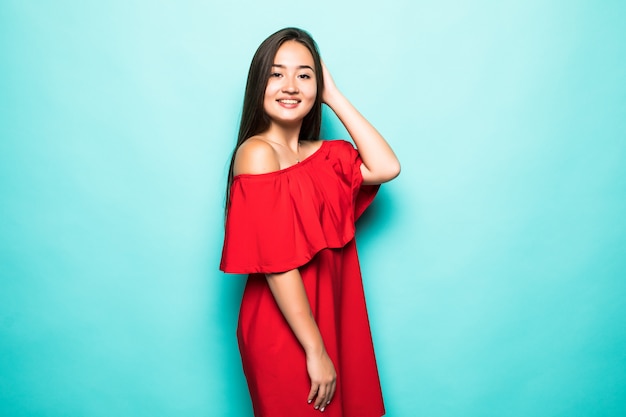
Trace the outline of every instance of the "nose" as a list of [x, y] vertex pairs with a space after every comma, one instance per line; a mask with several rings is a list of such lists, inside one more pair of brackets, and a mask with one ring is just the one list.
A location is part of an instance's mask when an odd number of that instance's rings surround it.
[[285, 82], [282, 89], [284, 93], [291, 94], [297, 94], [299, 91], [296, 84], [295, 79], [292, 77], [286, 77]]

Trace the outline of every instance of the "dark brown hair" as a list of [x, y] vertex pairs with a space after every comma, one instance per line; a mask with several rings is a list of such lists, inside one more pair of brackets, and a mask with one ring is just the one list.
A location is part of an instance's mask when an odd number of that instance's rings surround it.
[[230, 190], [233, 180], [233, 171], [235, 156], [238, 149], [246, 140], [267, 130], [270, 125], [270, 119], [264, 110], [264, 96], [276, 53], [282, 44], [288, 41], [296, 41], [307, 47], [313, 57], [317, 91], [316, 101], [308, 114], [304, 117], [299, 135], [300, 142], [306, 140], [310, 141], [319, 140], [322, 114], [322, 101], [323, 81], [321, 61], [317, 46], [311, 35], [302, 29], [290, 27], [277, 31], [262, 42], [255, 54], [250, 65], [244, 97], [243, 108], [237, 141], [231, 157], [226, 190], [226, 211], [230, 203]]

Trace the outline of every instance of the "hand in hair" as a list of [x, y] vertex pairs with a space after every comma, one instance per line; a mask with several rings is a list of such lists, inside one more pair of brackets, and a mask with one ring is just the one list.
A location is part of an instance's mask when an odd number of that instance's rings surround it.
[[400, 174], [400, 163], [390, 146], [378, 131], [357, 110], [339, 90], [336, 86], [325, 64], [322, 62], [324, 82], [323, 102], [331, 108], [341, 121], [355, 143], [363, 162], [361, 169], [364, 184], [379, 184], [389, 181]]
[[332, 77], [328, 69], [322, 60], [322, 71], [324, 83], [324, 89], [322, 95], [322, 102], [332, 107], [330, 103], [332, 103], [334, 96], [341, 94], [336, 86]]

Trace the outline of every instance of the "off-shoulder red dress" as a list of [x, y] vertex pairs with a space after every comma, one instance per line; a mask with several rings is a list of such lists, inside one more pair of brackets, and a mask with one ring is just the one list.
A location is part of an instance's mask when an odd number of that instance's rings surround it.
[[375, 196], [379, 186], [363, 186], [360, 168], [361, 159], [352, 145], [345, 141], [324, 141], [314, 154], [294, 166], [267, 174], [235, 176], [231, 189], [231, 201], [226, 222], [225, 238], [220, 269], [226, 272], [249, 274], [242, 300], [237, 333], [244, 372], [247, 380], [256, 417], [303, 417], [321, 415], [306, 401], [310, 387], [304, 351], [281, 313], [270, 291], [264, 274], [299, 269], [313, 314], [321, 333], [327, 351], [337, 371], [337, 389], [333, 400], [322, 414], [331, 417], [380, 417], [385, 413], [367, 313], [355, 240], [355, 222]]

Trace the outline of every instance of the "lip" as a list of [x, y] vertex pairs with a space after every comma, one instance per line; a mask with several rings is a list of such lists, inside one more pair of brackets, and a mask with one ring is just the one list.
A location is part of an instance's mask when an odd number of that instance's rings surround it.
[[289, 109], [296, 108], [301, 102], [302, 101], [297, 99], [291, 98], [280, 98], [282, 99], [277, 99], [276, 102], [282, 107]]

